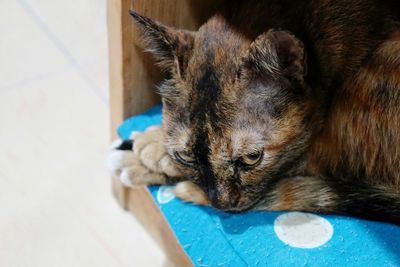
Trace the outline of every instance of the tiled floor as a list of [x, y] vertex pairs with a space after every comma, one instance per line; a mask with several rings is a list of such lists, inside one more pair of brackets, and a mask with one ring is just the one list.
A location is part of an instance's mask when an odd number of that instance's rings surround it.
[[0, 230], [0, 266], [151, 266], [160, 266], [163, 261], [163, 254], [130, 214], [123, 212], [111, 195], [110, 178], [104, 166], [109, 139], [106, 22], [105, 0], [1, 0], [0, 5]]

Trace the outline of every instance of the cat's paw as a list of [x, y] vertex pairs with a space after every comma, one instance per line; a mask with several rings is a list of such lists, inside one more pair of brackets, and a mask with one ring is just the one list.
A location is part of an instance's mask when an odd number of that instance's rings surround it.
[[183, 181], [185, 182], [181, 182], [177, 183], [177, 184], [173, 190], [174, 194], [179, 198], [186, 202], [190, 202], [201, 205], [207, 205], [211, 204], [207, 196], [198, 186], [193, 183], [189, 181]]
[[117, 176], [125, 186], [163, 184], [167, 183], [167, 177], [175, 177], [179, 176], [179, 172], [175, 168], [171, 159], [167, 153], [163, 143], [162, 131], [160, 127], [150, 127], [146, 132], [142, 133], [137, 132], [133, 133], [130, 140], [118, 140], [113, 143], [108, 158], [108, 168], [112, 174]]
[[152, 126], [142, 133], [137, 132], [132, 134], [131, 138], [134, 139], [133, 150], [135, 154], [140, 160], [142, 164], [150, 170], [157, 173], [161, 173], [166, 175], [170, 177], [178, 177], [182, 174], [179, 172], [170, 156], [168, 154], [164, 144], [163, 133], [161, 126]]
[[151, 171], [145, 166], [141, 162], [139, 158], [132, 149], [134, 141], [132, 140], [117, 140], [112, 143], [110, 154], [109, 154], [107, 162], [108, 168], [113, 175], [117, 176], [124, 185], [129, 187], [137, 185], [138, 186], [142, 185], [155, 184], [164, 184], [166, 179], [165, 175]]

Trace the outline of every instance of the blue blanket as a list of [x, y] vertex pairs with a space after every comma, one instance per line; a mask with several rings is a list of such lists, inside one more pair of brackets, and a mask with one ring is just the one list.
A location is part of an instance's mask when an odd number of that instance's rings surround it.
[[[195, 266], [314, 266], [400, 266], [400, 226], [348, 217], [313, 214], [298, 212], [250, 212], [239, 214], [232, 214], [221, 212], [209, 207], [198, 206], [182, 202], [173, 195], [169, 186], [152, 186], [150, 190], [155, 201], [173, 230], [177, 238]], [[119, 128], [118, 132], [121, 138], [127, 139], [132, 131], [142, 131], [152, 125], [161, 124], [161, 106], [156, 106], [144, 113], [126, 120]]]

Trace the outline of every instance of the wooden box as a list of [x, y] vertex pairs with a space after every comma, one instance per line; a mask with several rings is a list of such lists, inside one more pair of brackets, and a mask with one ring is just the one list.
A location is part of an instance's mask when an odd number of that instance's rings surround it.
[[[143, 52], [140, 39], [132, 19], [129, 14], [129, 10], [134, 10], [141, 14], [161, 22], [167, 25], [191, 30], [195, 30], [213, 13], [217, 1], [206, 0], [108, 0], [108, 25], [109, 47], [110, 77], [110, 96], [111, 124], [112, 138], [116, 139], [116, 129], [124, 119], [144, 111], [161, 100], [155, 93], [155, 86], [163, 79], [160, 71], [155, 65], [151, 55]], [[117, 179], [113, 178], [113, 191], [121, 206], [134, 214], [165, 252], [171, 264], [175, 266], [192, 266], [191, 261], [178, 243], [173, 233], [155, 204], [146, 188], [126, 188]]]

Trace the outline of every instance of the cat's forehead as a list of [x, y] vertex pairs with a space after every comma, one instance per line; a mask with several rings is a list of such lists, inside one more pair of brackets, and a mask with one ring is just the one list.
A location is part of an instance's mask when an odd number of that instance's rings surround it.
[[236, 76], [242, 55], [248, 48], [250, 42], [228, 25], [224, 18], [216, 16], [197, 31], [195, 35], [194, 45], [192, 53], [188, 66], [188, 71], [189, 79], [196, 88], [194, 89], [201, 89], [210, 84], [204, 82], [215, 82], [212, 89], [219, 89], [223, 90]]
[[[185, 100], [188, 104], [190, 112], [196, 121], [204, 124], [206, 115], [211, 121], [211, 123], [229, 119], [230, 113], [234, 110], [237, 103], [236, 95], [237, 81], [237, 74], [239, 70], [239, 62], [241, 50], [241, 43], [234, 34], [230, 33], [217, 34], [219, 32], [228, 30], [208, 25], [205, 29], [200, 29], [197, 34], [192, 56], [191, 56], [185, 78], [186, 82], [185, 90], [188, 96]], [[216, 125], [210, 128], [219, 127]]]

